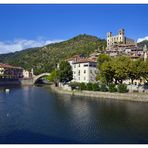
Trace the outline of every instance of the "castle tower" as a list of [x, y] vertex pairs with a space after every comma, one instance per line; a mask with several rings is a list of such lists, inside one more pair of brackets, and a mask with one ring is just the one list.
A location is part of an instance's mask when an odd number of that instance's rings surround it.
[[109, 47], [111, 45], [112, 33], [113, 32], [108, 32], [107, 35], [107, 47]]
[[124, 29], [120, 29], [118, 33], [118, 40], [119, 44], [120, 42], [125, 43], [125, 30]]

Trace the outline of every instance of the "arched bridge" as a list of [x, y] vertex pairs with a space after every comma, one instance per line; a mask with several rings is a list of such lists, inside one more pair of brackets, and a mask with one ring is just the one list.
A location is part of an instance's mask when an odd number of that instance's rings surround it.
[[33, 77], [33, 84], [39, 79], [42, 77], [50, 75], [50, 73], [43, 73], [39, 75]]

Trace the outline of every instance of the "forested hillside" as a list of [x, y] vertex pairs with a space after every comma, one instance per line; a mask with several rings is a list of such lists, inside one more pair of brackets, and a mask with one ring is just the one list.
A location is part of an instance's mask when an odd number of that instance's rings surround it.
[[20, 66], [24, 68], [30, 70], [28, 69], [34, 68], [35, 74], [38, 74], [44, 72], [50, 72], [56, 65], [60, 60], [65, 59], [77, 54], [83, 54], [86, 56], [98, 49], [98, 48], [103, 50], [106, 46], [106, 40], [97, 38], [97, 37], [84, 34], [75, 37], [69, 40], [58, 43], [50, 44], [43, 47], [37, 48], [33, 48], [20, 51], [12, 53], [4, 54], [0, 55], [0, 62], [5, 63], [11, 64], [16, 66]]

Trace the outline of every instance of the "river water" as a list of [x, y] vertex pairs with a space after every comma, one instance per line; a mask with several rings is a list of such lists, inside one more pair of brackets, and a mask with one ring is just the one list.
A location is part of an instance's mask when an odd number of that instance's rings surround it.
[[124, 101], [120, 101], [105, 99], [101, 99], [82, 97], [59, 94], [52, 92], [49, 88], [45, 87], [38, 87], [36, 86], [30, 87], [12, 87], [9, 92], [0, 91], [0, 143], [148, 143], [148, 103], [141, 103]]

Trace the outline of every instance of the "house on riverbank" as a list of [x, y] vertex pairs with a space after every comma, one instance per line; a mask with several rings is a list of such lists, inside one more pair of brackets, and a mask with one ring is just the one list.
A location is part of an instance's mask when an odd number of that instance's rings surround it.
[[70, 64], [72, 68], [73, 74], [73, 80], [71, 81], [75, 82], [79, 82], [90, 83], [88, 82], [95, 83], [96, 81], [96, 76], [98, 71], [97, 67], [97, 63], [96, 59], [90, 58], [86, 58], [78, 56], [75, 56], [69, 59], [67, 59], [67, 60]]
[[12, 79], [16, 79], [23, 78], [23, 68], [19, 67], [17, 67], [7, 64], [0, 63], [0, 78], [2, 79], [3, 77], [3, 79], [7, 78]]

